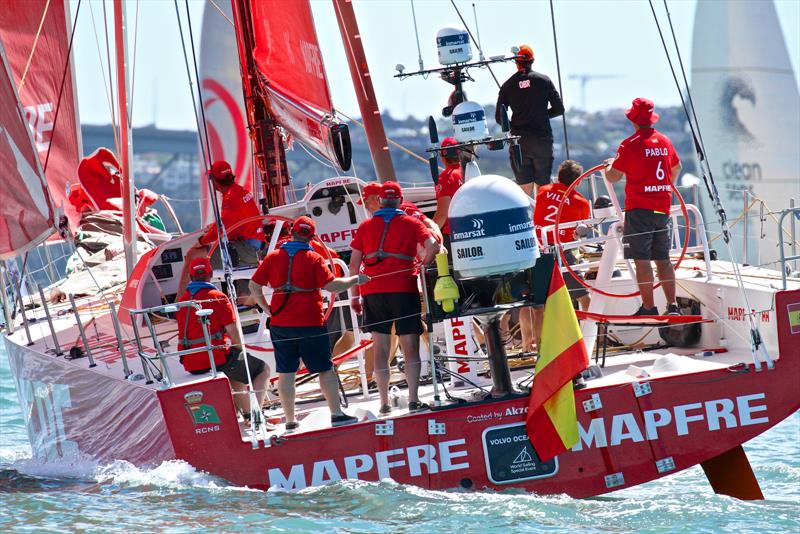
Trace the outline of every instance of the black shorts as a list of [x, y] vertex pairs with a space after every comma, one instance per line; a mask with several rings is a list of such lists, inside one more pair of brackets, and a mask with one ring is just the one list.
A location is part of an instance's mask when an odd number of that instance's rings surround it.
[[522, 136], [519, 142], [521, 150], [521, 165], [517, 167], [513, 153], [513, 145], [509, 150], [511, 166], [516, 178], [516, 182], [520, 185], [535, 183], [541, 186], [551, 183], [551, 176], [554, 160], [552, 139], [529, 136]]
[[[222, 372], [231, 380], [245, 384], [248, 384], [247, 369], [244, 360], [240, 358], [241, 351], [237, 348], [232, 348], [228, 353], [226, 363], [216, 368]], [[250, 371], [250, 375], [253, 379], [264, 371], [265, 365], [264, 361], [254, 357], [248, 354], [247, 361]]]
[[423, 334], [423, 325], [421, 319], [421, 304], [419, 295], [415, 293], [380, 293], [363, 296], [364, 322], [363, 331], [386, 334], [391, 334], [394, 323], [396, 335]]
[[[578, 299], [588, 294], [588, 291], [571, 273], [567, 272], [563, 274], [565, 284], [572, 299]], [[563, 252], [567, 262], [571, 267], [577, 263], [577, 257], [574, 250], [567, 250]], [[581, 273], [575, 272], [576, 276], [581, 276]]]
[[623, 236], [624, 250], [624, 258], [636, 260], [669, 260], [669, 256], [672, 226], [671, 218], [668, 214], [660, 213], [646, 209], [631, 209], [625, 211], [625, 216]]
[[270, 326], [270, 333], [271, 339], [275, 353], [277, 373], [296, 373], [301, 359], [309, 373], [319, 373], [327, 371], [333, 368], [331, 357], [331, 346], [326, 326], [312, 327], [296, 327]]

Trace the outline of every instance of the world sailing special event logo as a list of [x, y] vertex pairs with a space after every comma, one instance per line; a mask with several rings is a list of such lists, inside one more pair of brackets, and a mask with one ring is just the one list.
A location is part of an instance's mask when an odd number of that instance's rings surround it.
[[195, 426], [195, 434], [202, 434], [219, 431], [221, 421], [214, 406], [207, 404], [202, 404], [203, 393], [199, 391], [194, 391], [184, 394], [185, 406], [190, 415]]
[[529, 439], [524, 423], [511, 424], [488, 427], [483, 432], [483, 447], [488, 477], [494, 484], [502, 484], [549, 477], [556, 475], [558, 471], [558, 459], [554, 458], [546, 462], [542, 462], [539, 458]]

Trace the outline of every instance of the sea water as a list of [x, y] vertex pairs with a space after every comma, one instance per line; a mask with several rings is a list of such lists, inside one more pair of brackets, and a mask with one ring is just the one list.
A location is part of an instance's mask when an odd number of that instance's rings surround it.
[[713, 494], [699, 466], [658, 481], [595, 498], [577, 500], [563, 495], [542, 497], [514, 491], [495, 492], [431, 491], [386, 481], [378, 483], [349, 481], [293, 493], [256, 491], [231, 486], [224, 481], [198, 471], [182, 461], [170, 461], [151, 469], [141, 469], [127, 463], [63, 466], [33, 461], [4, 349], [0, 343], [0, 532], [138, 531], [143, 532], [209, 531], [414, 533], [443, 532], [678, 532], [693, 533], [800, 532], [800, 412], [744, 446], [767, 499], [760, 502], [746, 502]]

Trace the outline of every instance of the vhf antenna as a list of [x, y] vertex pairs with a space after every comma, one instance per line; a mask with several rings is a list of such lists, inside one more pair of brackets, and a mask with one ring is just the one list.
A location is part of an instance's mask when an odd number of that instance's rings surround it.
[[477, 38], [477, 45], [479, 53], [479, 61], [484, 61], [485, 58], [484, 55], [481, 43], [479, 28], [478, 19], [477, 14], [476, 5], [473, 1], [472, 5], [473, 13], [475, 21], [476, 32]]
[[414, 0], [410, 0], [411, 8], [416, 40], [418, 51], [418, 61], [420, 70], [424, 70], [424, 66], [422, 57], [420, 44], [418, 30], [417, 22], [415, 13]]

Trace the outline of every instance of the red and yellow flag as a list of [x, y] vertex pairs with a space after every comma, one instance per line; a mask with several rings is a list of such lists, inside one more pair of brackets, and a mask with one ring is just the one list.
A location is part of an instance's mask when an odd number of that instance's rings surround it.
[[576, 444], [579, 437], [572, 379], [588, 367], [589, 361], [578, 321], [566, 285], [557, 263], [553, 267], [544, 310], [543, 325], [537, 362], [532, 386], [526, 423], [527, 433], [541, 461], [547, 461]]

